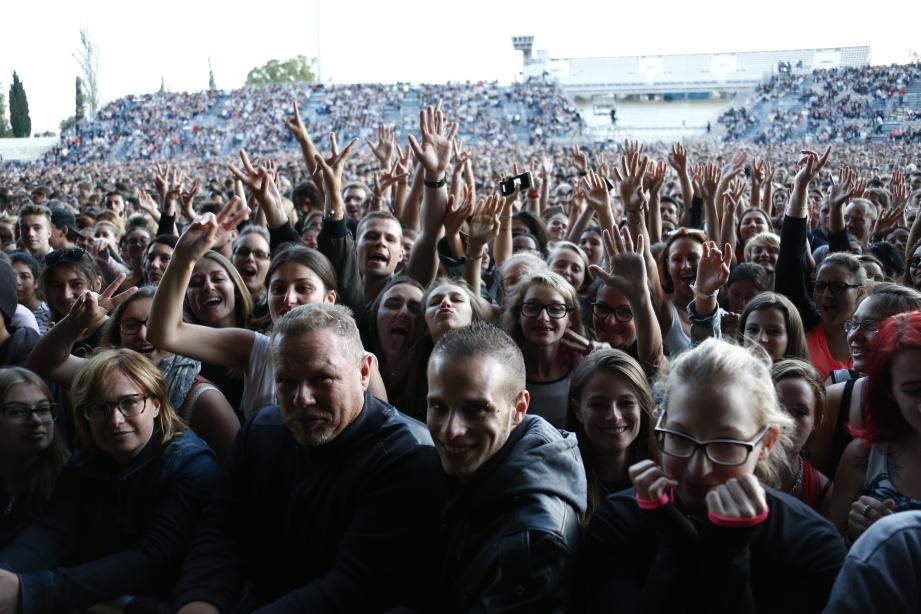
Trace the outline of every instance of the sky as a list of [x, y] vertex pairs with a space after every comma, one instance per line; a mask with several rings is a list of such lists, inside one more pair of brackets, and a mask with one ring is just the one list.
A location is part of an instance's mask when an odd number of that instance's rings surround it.
[[828, 3], [781, 0], [759, 3], [717, 0], [636, 2], [480, 0], [444, 2], [418, 0], [362, 1], [303, 0], [299, 2], [159, 0], [156, 4], [106, 0], [57, 2], [5, 2], [0, 39], [0, 86], [7, 97], [14, 69], [23, 82], [28, 97], [34, 133], [59, 129], [59, 123], [74, 112], [74, 82], [80, 71], [72, 55], [80, 47], [79, 30], [84, 27], [99, 49], [99, 81], [101, 102], [158, 90], [162, 78], [168, 91], [197, 91], [207, 88], [209, 57], [219, 89], [241, 87], [249, 70], [268, 61], [303, 55], [320, 58], [320, 76], [325, 83], [374, 82], [441, 82], [485, 79], [511, 83], [521, 71], [521, 54], [512, 48], [512, 35], [534, 35], [534, 51], [546, 49], [552, 58], [774, 50], [870, 45], [873, 65], [909, 61], [909, 48], [921, 53], [921, 40], [914, 31], [921, 20], [921, 2], [882, 0], [871, 3], [838, 2], [830, 9]]

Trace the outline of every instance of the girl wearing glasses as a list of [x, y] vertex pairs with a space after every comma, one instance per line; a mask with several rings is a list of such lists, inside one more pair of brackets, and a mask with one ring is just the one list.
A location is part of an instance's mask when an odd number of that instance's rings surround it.
[[16, 533], [36, 519], [49, 499], [57, 476], [67, 457], [67, 451], [60, 437], [56, 437], [54, 425], [58, 410], [44, 381], [31, 371], [20, 367], [0, 368], [0, 549], [6, 546]]
[[918, 367], [921, 356], [921, 310], [889, 317], [879, 329], [867, 362], [866, 404], [861, 428], [852, 430], [859, 438], [849, 443], [837, 468], [830, 517], [844, 536], [852, 542], [871, 525], [882, 517], [896, 512], [921, 509], [921, 378]]
[[104, 350], [88, 360], [78, 374], [72, 390], [79, 449], [62, 472], [44, 514], [0, 553], [0, 608], [20, 599], [22, 612], [59, 612], [77, 610], [124, 595], [142, 595], [168, 600], [201, 509], [217, 486], [218, 470], [213, 454], [204, 442], [186, 428], [170, 406], [163, 375], [141, 355], [128, 349]]
[[635, 488], [609, 496], [593, 515], [586, 537], [583, 583], [587, 612], [678, 612], [821, 611], [844, 557], [844, 547], [831, 525], [798, 499], [761, 485], [777, 484], [787, 459], [793, 421], [780, 407], [770, 373], [770, 363], [744, 348], [710, 338], [675, 359], [662, 386], [664, 410], [655, 429], [662, 455], [662, 465], [647, 459], [631, 466], [628, 471]]
[[78, 335], [78, 331], [93, 328], [98, 320], [104, 320], [102, 346], [107, 347], [122, 347], [136, 351], [160, 369], [166, 379], [170, 404], [190, 427], [209, 444], [219, 460], [227, 458], [240, 423], [233, 409], [221, 391], [200, 375], [201, 365], [199, 361], [165, 351], [151, 344], [146, 335], [155, 288], [149, 286], [140, 289], [117, 305], [106, 321], [106, 306], [111, 307], [112, 301], [107, 302], [104, 294], [99, 297], [89, 295], [79, 298], [68, 315], [39, 341], [29, 358], [31, 367], [67, 389], [72, 388], [76, 376], [87, 360], [66, 353], [66, 349]]
[[847, 424], [861, 429], [866, 397], [866, 375], [869, 365], [869, 360], [879, 328], [886, 318], [897, 314], [921, 309], [921, 293], [909, 287], [887, 282], [881, 282], [872, 285], [850, 320], [845, 323], [847, 338], [853, 359], [853, 369], [833, 372], [831, 379], [836, 382], [827, 386], [827, 419], [817, 434], [813, 446], [813, 458], [815, 463], [829, 475], [835, 475], [839, 460], [851, 439]]
[[558, 428], [565, 428], [571, 373], [581, 356], [567, 347], [563, 340], [569, 330], [581, 336], [583, 332], [575, 289], [563, 278], [555, 273], [547, 271], [530, 275], [518, 283], [502, 317], [502, 326], [521, 348], [525, 359], [527, 379], [527, 388], [531, 396], [529, 412], [543, 417]]

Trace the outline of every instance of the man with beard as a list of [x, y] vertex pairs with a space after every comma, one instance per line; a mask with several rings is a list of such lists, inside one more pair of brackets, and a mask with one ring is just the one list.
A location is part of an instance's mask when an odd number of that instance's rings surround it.
[[380, 611], [395, 605], [416, 606], [427, 586], [431, 539], [444, 499], [438, 460], [425, 427], [367, 393], [372, 357], [364, 351], [350, 311], [341, 306], [322, 304], [297, 307], [276, 322], [271, 340], [279, 407], [269, 407], [256, 414], [240, 431], [221, 492], [206, 512], [185, 564], [177, 592], [180, 614], [248, 611], [261, 606], [277, 611]]
[[586, 509], [587, 483], [575, 435], [558, 431], [542, 418], [526, 415], [530, 398], [525, 388], [525, 363], [519, 348], [506, 333], [488, 324], [478, 323], [446, 333], [437, 343], [429, 359], [427, 422], [445, 473], [455, 479], [453, 492], [441, 520], [441, 577], [438, 587], [438, 612], [499, 611], [562, 612], [567, 606], [573, 554], [580, 539], [579, 515]]

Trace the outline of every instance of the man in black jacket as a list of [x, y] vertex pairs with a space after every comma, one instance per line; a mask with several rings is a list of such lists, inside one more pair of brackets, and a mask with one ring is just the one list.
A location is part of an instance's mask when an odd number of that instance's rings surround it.
[[428, 367], [428, 425], [445, 472], [457, 479], [455, 490], [442, 516], [442, 564], [438, 611], [556, 612], [566, 609], [573, 551], [579, 540], [579, 515], [586, 507], [586, 479], [574, 435], [561, 433], [540, 417], [526, 415], [530, 395], [525, 389], [525, 365], [521, 352], [509, 336], [488, 324], [476, 324], [446, 333], [433, 350]]
[[240, 431], [222, 490], [205, 514], [182, 573], [176, 597], [182, 613], [245, 611], [350, 612], [380, 611], [397, 604], [414, 606], [421, 590], [431, 586], [426, 571], [432, 568], [429, 549], [445, 496], [437, 456], [425, 427], [367, 393], [372, 357], [364, 352], [354, 321], [346, 308], [332, 305], [307, 305], [294, 309], [275, 323], [272, 342], [279, 406], [267, 408], [255, 415]]

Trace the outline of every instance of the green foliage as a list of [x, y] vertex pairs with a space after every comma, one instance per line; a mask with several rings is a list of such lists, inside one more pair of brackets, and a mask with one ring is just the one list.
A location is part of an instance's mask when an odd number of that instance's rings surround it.
[[72, 55], [80, 68], [83, 79], [83, 83], [89, 104], [91, 117], [95, 115], [99, 105], [98, 77], [99, 65], [98, 49], [90, 38], [86, 29], [80, 29], [80, 36], [81, 45], [78, 51], [74, 52]]
[[209, 75], [209, 91], [216, 91], [217, 89], [210, 57], [208, 59]]
[[54, 137], [58, 135], [52, 131], [46, 131], [41, 133], [37, 133], [35, 136], [36, 138], [43, 137]]
[[59, 125], [60, 131], [62, 135], [74, 130], [77, 122], [77, 118], [75, 116], [71, 116], [61, 121]]
[[85, 118], [85, 96], [83, 90], [82, 79], [78, 76], [76, 78], [75, 93], [75, 120], [79, 121]]
[[278, 83], [297, 83], [302, 82], [307, 83], [315, 81], [316, 77], [313, 71], [314, 60], [302, 55], [283, 61], [271, 60], [261, 67], [254, 68], [248, 73], [246, 81], [247, 85], [262, 85]]
[[14, 70], [13, 77], [13, 82], [10, 88], [9, 98], [10, 112], [10, 121], [14, 138], [21, 138], [28, 137], [31, 133], [31, 120], [29, 114], [28, 100], [22, 83]]

